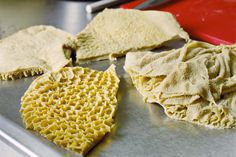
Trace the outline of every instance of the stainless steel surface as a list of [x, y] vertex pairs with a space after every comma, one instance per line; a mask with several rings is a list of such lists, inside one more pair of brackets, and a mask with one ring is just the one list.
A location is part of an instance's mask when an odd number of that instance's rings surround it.
[[91, 13], [102, 10], [109, 7], [113, 7], [119, 4], [128, 2], [131, 0], [100, 0], [100, 1], [89, 4], [86, 6], [86, 11], [89, 13]]
[[5, 157], [24, 157], [24, 156], [20, 154], [8, 145], [2, 141], [0, 139], [0, 145], [1, 149], [0, 150], [0, 154]]
[[[141, 96], [134, 87], [128, 75], [124, 73], [123, 67], [124, 57], [116, 62], [117, 70], [121, 80], [118, 96], [119, 102], [119, 106], [116, 117], [117, 124], [112, 133], [106, 136], [103, 141], [94, 148], [88, 155], [89, 157], [101, 156], [105, 157], [118, 156], [133, 156], [140, 157], [144, 156], [157, 157], [200, 157], [221, 157], [223, 156], [232, 157], [236, 156], [236, 130], [214, 130], [198, 126], [183, 122], [172, 120], [166, 117], [161, 107], [156, 104], [147, 104], [143, 102]], [[14, 1], [2, 0], [0, 3], [0, 36], [4, 37], [22, 28], [33, 25], [40, 24], [51, 24], [74, 34], [81, 30], [86, 24], [90, 20], [85, 13], [85, 2], [69, 1], [48, 1], [44, 0], [38, 1], [29, 1], [24, 0], [12, 2]], [[64, 156], [69, 157], [80, 156], [77, 154], [63, 149], [43, 138], [33, 132], [24, 129], [19, 113], [20, 105], [20, 99], [23, 94], [35, 77], [31, 77], [14, 81], [0, 81], [0, 139], [8, 144], [24, 156], [57, 157]], [[94, 64], [84, 65], [95, 69], [102, 70], [106, 69], [111, 63], [108, 61], [102, 61], [92, 63]]]

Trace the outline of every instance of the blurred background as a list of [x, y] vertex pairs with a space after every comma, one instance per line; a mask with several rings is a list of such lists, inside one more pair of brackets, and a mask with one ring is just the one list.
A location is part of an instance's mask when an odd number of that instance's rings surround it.
[[[183, 28], [189, 33], [192, 38], [202, 40], [216, 45], [223, 44], [232, 44], [236, 42], [236, 19], [235, 9], [236, 7], [236, 0], [196, 0], [192, 1], [188, 0], [106, 0], [94, 1], [90, 0], [82, 1], [77, 0], [73, 1], [63, 0], [9, 0], [0, 0], [0, 39], [18, 30], [29, 26], [41, 24], [46, 24], [55, 26], [76, 35], [80, 31], [81, 31], [97, 12], [102, 10], [107, 7], [118, 7], [127, 9], [156, 10], [166, 11], [172, 13]], [[96, 2], [98, 4], [91, 4]]]
[[52, 25], [59, 28], [69, 32], [75, 34], [82, 30], [90, 19], [92, 15], [85, 12], [85, 6], [89, 3], [96, 1], [71, 1], [49, 0], [0, 0], [0, 39], [19, 30], [33, 25]]

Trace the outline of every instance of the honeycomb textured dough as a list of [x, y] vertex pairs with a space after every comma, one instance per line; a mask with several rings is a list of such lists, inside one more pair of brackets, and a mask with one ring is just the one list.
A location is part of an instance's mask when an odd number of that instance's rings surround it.
[[179, 25], [172, 14], [166, 12], [156, 11], [141, 11], [135, 10], [113, 9], [106, 9], [97, 15], [87, 26], [84, 30], [77, 35], [77, 39], [73, 40], [68, 40], [64, 47], [69, 47], [76, 51], [77, 64], [94, 60], [110, 59], [112, 60], [118, 57], [123, 56], [129, 51], [152, 49], [156, 48], [168, 41], [182, 38], [188, 41], [189, 36]]
[[32, 76], [37, 74], [41, 74], [48, 71], [54, 70], [58, 70], [66, 65], [70, 64], [70, 52], [68, 51], [65, 52], [63, 49], [63, 43], [69, 38], [73, 38], [72, 35], [59, 29], [57, 29], [51, 26], [40, 25], [38, 26], [33, 26], [26, 29], [20, 31], [4, 39], [0, 40], [0, 64], [1, 62], [0, 71], [0, 80], [12, 80], [24, 77]]
[[84, 155], [98, 142], [109, 132], [114, 124], [114, 117], [117, 107], [117, 101], [116, 96], [118, 88], [119, 80], [116, 74], [114, 64], [106, 72], [98, 71], [80, 67], [66, 67], [57, 72], [53, 72], [47, 73], [36, 79], [30, 86], [24, 95], [21, 100], [21, 109], [20, 111], [26, 128], [33, 130], [39, 133], [43, 136], [57, 144], [67, 149], [76, 151]]
[[125, 69], [130, 75], [134, 84], [138, 90], [143, 96], [145, 101], [158, 103], [162, 105], [166, 113], [170, 118], [188, 121], [197, 124], [215, 128], [232, 128], [236, 126], [236, 45], [226, 45], [214, 46], [203, 42], [191, 41], [182, 48], [159, 53], [145, 52], [127, 53], [125, 64]]

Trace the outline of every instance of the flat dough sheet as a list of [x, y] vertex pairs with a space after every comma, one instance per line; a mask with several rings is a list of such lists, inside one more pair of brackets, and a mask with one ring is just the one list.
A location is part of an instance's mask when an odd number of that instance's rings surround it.
[[0, 71], [0, 80], [13, 80], [19, 78], [30, 76], [43, 73], [48, 71], [52, 71], [57, 70], [67, 65], [71, 62], [69, 58], [70, 58], [70, 54], [66, 54], [63, 49], [63, 44], [68, 37], [73, 38], [72, 35], [59, 29], [49, 26], [39, 25], [41, 26], [34, 26], [20, 31], [4, 39], [0, 40], [0, 64], [1, 62]]
[[144, 52], [127, 53], [125, 64], [125, 69], [130, 75], [135, 86], [147, 102], [153, 102], [161, 104], [164, 108], [166, 113], [170, 118], [187, 121], [201, 125], [216, 128], [232, 128], [236, 126], [236, 45], [225, 46], [227, 45], [214, 46], [207, 43], [195, 41], [191, 41], [182, 48], [158, 53], [148, 51]]
[[97, 15], [87, 26], [83, 31], [78, 34], [76, 40], [69, 40], [65, 45], [70, 48], [76, 50], [76, 56], [78, 64], [94, 60], [113, 59], [123, 56], [129, 51], [142, 50], [148, 50], [156, 48], [160, 46], [164, 43], [171, 40], [183, 39], [188, 40], [189, 38], [188, 34], [181, 28], [172, 14], [166, 12], [156, 11], [143, 11], [135, 10], [113, 9], [106, 9]]

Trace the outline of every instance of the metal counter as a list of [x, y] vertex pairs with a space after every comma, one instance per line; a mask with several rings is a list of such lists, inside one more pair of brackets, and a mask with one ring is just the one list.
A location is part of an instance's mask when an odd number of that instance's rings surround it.
[[[184, 122], [169, 119], [164, 113], [162, 108], [157, 104], [148, 104], [143, 102], [142, 97], [133, 86], [130, 77], [123, 71], [124, 57], [115, 62], [118, 73], [121, 80], [118, 94], [119, 104], [116, 119], [116, 127], [97, 146], [93, 148], [87, 156], [91, 157], [99, 156], [106, 157], [120, 156], [125, 157], [131, 156], [140, 157], [148, 156], [153, 157], [220, 157], [224, 156], [231, 157], [236, 156], [236, 130], [222, 130], [210, 129]], [[33, 25], [46, 24], [54, 26], [75, 34], [83, 29], [87, 23], [91, 20], [92, 16], [85, 13], [85, 6], [87, 2], [74, 1], [28, 0], [15, 1], [11, 0], [0, 0], [0, 38], [5, 37], [19, 30]], [[63, 156], [70, 157], [81, 156], [78, 154], [64, 149], [56, 145], [35, 133], [28, 130], [24, 129], [19, 111], [20, 107], [20, 99], [30, 84], [36, 77], [32, 77], [11, 81], [0, 81], [0, 139], [18, 152], [23, 156], [42, 157], [58, 157]], [[85, 66], [100, 70], [105, 70], [111, 63], [108, 61], [99, 61]]]

